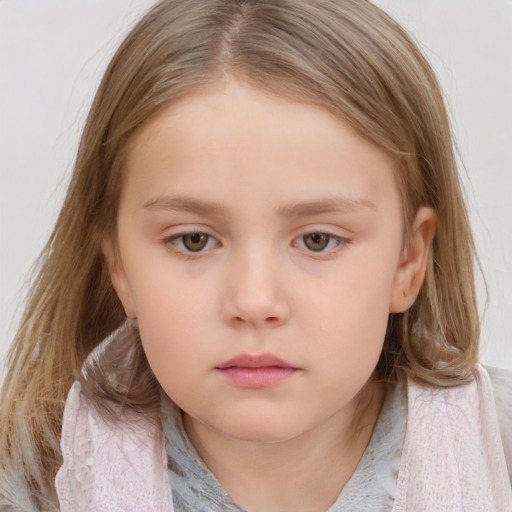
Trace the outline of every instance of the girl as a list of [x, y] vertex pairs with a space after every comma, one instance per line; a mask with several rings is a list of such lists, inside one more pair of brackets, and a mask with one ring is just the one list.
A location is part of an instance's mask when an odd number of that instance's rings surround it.
[[399, 26], [369, 2], [353, 0], [166, 0], [157, 4], [131, 32], [110, 64], [89, 114], [65, 204], [42, 258], [40, 272], [10, 355], [10, 370], [3, 386], [0, 437], [1, 510], [122, 511], [217, 511], [512, 510], [510, 480], [512, 405], [507, 392], [511, 377], [478, 366], [478, 326], [473, 276], [474, 246], [459, 183], [447, 119], [437, 82], [424, 58]]

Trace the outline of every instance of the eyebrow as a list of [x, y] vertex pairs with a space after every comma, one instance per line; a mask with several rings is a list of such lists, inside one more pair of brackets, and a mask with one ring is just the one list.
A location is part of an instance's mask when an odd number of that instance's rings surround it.
[[161, 209], [173, 211], [186, 211], [191, 213], [195, 213], [203, 215], [217, 215], [222, 213], [225, 211], [225, 207], [219, 203], [208, 201], [200, 200], [187, 196], [170, 196], [168, 197], [160, 197], [144, 203], [144, 208], [151, 209]]
[[[317, 215], [336, 212], [351, 212], [357, 210], [366, 210], [364, 209], [376, 210], [376, 205], [372, 201], [365, 199], [350, 198], [343, 196], [334, 196], [313, 201], [309, 201], [290, 204], [282, 204], [278, 209], [279, 214], [286, 217]], [[219, 215], [226, 212], [226, 207], [221, 203], [209, 201], [201, 200], [188, 196], [176, 196], [158, 197], [143, 204], [144, 208], [151, 209], [160, 209], [172, 211], [185, 211], [202, 215]]]
[[342, 212], [348, 212], [367, 209], [376, 210], [376, 205], [372, 201], [365, 199], [351, 198], [343, 196], [334, 196], [318, 200], [298, 203], [297, 204], [283, 205], [279, 209], [279, 213], [285, 216], [298, 216], [317, 215], [325, 213]]

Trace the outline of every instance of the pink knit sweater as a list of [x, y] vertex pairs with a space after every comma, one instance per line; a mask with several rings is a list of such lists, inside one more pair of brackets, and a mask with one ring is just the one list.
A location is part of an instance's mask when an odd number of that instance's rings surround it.
[[[512, 512], [512, 494], [496, 414], [492, 389], [488, 374], [478, 365], [474, 380], [470, 384], [453, 388], [437, 388], [408, 382], [408, 420], [397, 484], [394, 512]], [[172, 497], [167, 472], [165, 441], [161, 429], [143, 418], [132, 417], [121, 427], [105, 423], [82, 393], [79, 384], [75, 383], [70, 391], [65, 410], [61, 445], [64, 461], [56, 477], [56, 484], [62, 512], [125, 512], [129, 511], [160, 512], [173, 512]]]

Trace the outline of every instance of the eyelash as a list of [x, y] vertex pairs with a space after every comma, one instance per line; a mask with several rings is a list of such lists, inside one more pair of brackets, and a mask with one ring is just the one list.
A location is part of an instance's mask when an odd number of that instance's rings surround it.
[[[193, 251], [186, 248], [184, 245], [183, 239], [188, 236], [201, 235], [207, 237], [207, 241], [205, 247], [209, 246], [210, 241], [215, 240], [215, 238], [209, 234], [203, 231], [199, 230], [191, 230], [191, 231], [179, 233], [172, 235], [168, 237], [164, 238], [163, 242], [166, 246], [170, 246], [176, 251], [184, 256], [193, 258], [198, 256], [205, 252], [204, 248], [197, 251]], [[177, 246], [181, 245], [182, 247]]]
[[[293, 245], [308, 253], [311, 256], [326, 257], [334, 255], [344, 246], [350, 243], [349, 239], [335, 235], [331, 233], [319, 230], [305, 233], [294, 239]], [[163, 239], [164, 245], [169, 246], [181, 255], [187, 258], [193, 258], [200, 257], [212, 247], [208, 247], [211, 241], [216, 241], [217, 246], [222, 245], [213, 236], [204, 231], [198, 230], [193, 230], [185, 232], [179, 233], [167, 237]], [[323, 249], [316, 251], [307, 247], [305, 238], [313, 235], [319, 235], [328, 238], [327, 247], [333, 240], [336, 244], [335, 247], [327, 250]], [[184, 246], [184, 238], [192, 235], [200, 235], [208, 237], [204, 247], [196, 251], [190, 250]], [[298, 246], [302, 243], [302, 247]]]
[[[303, 246], [301, 248], [305, 250], [312, 255], [325, 256], [332, 255], [338, 252], [339, 248], [347, 244], [349, 241], [348, 239], [341, 237], [335, 235], [327, 232], [319, 231], [312, 231], [307, 233], [306, 233], [295, 239], [298, 242]], [[319, 250], [314, 250], [307, 246], [306, 238], [316, 236], [323, 237], [324, 240], [327, 239], [326, 248], [322, 248]], [[335, 247], [328, 249], [332, 242], [335, 242]], [[315, 243], [314, 239], [312, 243]]]

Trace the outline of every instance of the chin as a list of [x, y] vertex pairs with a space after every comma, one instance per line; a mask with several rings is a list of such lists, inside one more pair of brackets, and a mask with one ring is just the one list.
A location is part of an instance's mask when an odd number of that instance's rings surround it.
[[266, 419], [259, 418], [258, 420], [237, 422], [236, 424], [225, 425], [218, 429], [225, 436], [239, 441], [255, 443], [276, 443], [285, 442], [299, 436], [302, 432], [297, 429], [297, 425], [290, 425], [284, 424], [278, 420]]

